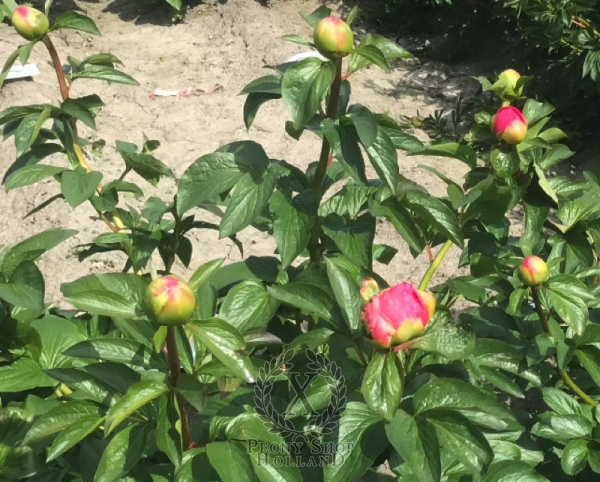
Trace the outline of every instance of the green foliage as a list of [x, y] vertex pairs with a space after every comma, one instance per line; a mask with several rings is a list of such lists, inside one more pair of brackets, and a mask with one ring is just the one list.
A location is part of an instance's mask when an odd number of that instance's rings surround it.
[[[72, 100], [67, 87], [80, 77], [134, 84], [133, 78], [117, 69], [118, 59], [107, 53], [71, 62], [62, 104], [9, 107], [0, 113], [5, 139], [14, 138], [17, 158], [3, 178], [6, 191], [53, 178], [61, 185], [61, 196], [70, 206], [90, 205], [109, 229], [79, 250], [79, 258], [118, 249], [127, 259], [121, 271], [61, 280], [63, 297], [75, 310], [60, 310], [46, 300], [45, 280], [35, 261], [76, 233], [70, 230], [48, 230], [0, 250], [0, 480], [156, 480], [341, 481], [371, 480], [384, 460], [401, 480], [425, 482], [447, 481], [560, 480], [576, 476], [591, 480], [599, 473], [600, 330], [598, 326], [599, 174], [591, 171], [578, 180], [552, 175], [549, 170], [573, 154], [561, 141], [565, 134], [551, 123], [552, 105], [525, 98], [507, 99], [505, 88], [479, 77], [485, 94], [461, 115], [472, 117], [466, 137], [423, 143], [407, 133], [391, 118], [350, 102], [352, 74], [373, 64], [387, 71], [390, 61], [411, 55], [385, 38], [368, 34], [344, 66], [315, 57], [271, 67], [272, 73], [245, 86], [244, 120], [249, 127], [265, 102], [280, 99], [291, 117], [284, 129], [295, 138], [316, 134], [322, 143], [320, 159], [303, 173], [291, 160], [276, 160], [252, 140], [230, 143], [192, 163], [178, 181], [174, 199], [143, 198], [138, 209], [122, 202], [124, 194], [145, 198], [143, 187], [124, 179], [132, 170], [153, 186], [174, 173], [152, 153], [160, 142], [145, 138], [141, 147], [125, 141], [116, 142], [124, 171], [118, 179], [106, 179], [86, 163], [77, 129], [78, 121], [94, 129], [101, 99], [95, 95]], [[418, 289], [434, 292], [437, 308], [422, 332], [400, 344], [385, 348], [364, 322], [394, 322], [397, 313], [381, 311], [379, 320], [367, 319], [362, 283], [387, 287], [373, 261], [389, 262], [397, 251], [374, 243], [377, 220], [388, 219], [415, 256], [436, 250]], [[189, 282], [197, 307], [188, 323], [176, 327], [156, 326], [146, 315], [145, 296], [150, 279], [171, 272], [176, 263], [190, 268], [193, 246], [188, 236], [192, 230], [212, 229], [232, 239], [249, 225], [269, 233], [278, 249], [273, 257], [248, 257], [231, 265], [218, 258], [195, 268]], [[436, 197], [400, 172], [398, 150], [404, 155], [438, 156], [469, 169], [461, 183], [428, 166], [421, 166], [447, 185], [447, 195]], [[522, 143], [510, 147], [489, 135], [491, 115], [506, 100], [522, 107], [529, 133]], [[534, 253], [549, 263], [549, 279], [538, 287], [524, 287], [516, 274], [521, 259]], [[460, 250], [463, 273], [428, 287], [442, 259], [451, 247]], [[76, 28], [92, 34], [92, 21], [78, 14], [65, 14], [54, 28]], [[310, 25], [331, 13], [325, 6], [304, 18]], [[203, 210], [219, 217], [219, 225], [200, 220]], [[58, 154], [59, 165], [41, 163], [46, 157]], [[530, 402], [538, 394], [537, 404], [524, 411], [519, 401]], [[462, 298], [468, 302], [459, 313], [452, 309]], [[34, 43], [9, 58], [28, 55]], [[287, 39], [310, 47], [297, 35]]]

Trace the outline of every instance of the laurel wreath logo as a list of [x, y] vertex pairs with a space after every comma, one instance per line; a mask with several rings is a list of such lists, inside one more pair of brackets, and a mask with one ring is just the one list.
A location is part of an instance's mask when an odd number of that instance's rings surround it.
[[256, 411], [271, 433], [278, 433], [285, 438], [289, 436], [296, 438], [300, 436], [307, 440], [309, 436], [332, 433], [345, 409], [347, 397], [342, 370], [332, 361], [320, 354], [307, 349], [305, 353], [310, 361], [306, 367], [310, 370], [317, 373], [324, 378], [330, 393], [330, 402], [326, 408], [312, 415], [305, 430], [298, 430], [291, 421], [273, 407], [271, 395], [275, 381], [286, 374], [294, 365], [290, 363], [295, 355], [295, 350], [289, 350], [274, 358], [260, 369], [254, 390], [255, 394], [254, 398]]

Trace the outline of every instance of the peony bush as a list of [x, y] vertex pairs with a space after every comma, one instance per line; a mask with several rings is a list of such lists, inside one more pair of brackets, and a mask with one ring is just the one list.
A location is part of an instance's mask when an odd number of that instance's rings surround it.
[[[200, 156], [181, 176], [174, 198], [145, 197], [144, 187], [126, 178], [133, 171], [153, 187], [173, 173], [152, 154], [159, 142], [147, 138], [141, 148], [124, 140], [117, 143], [124, 174], [111, 180], [86, 162], [79, 122], [93, 129], [102, 101], [97, 95], [75, 96], [73, 86], [81, 78], [136, 84], [109, 52], [70, 61], [71, 71], [65, 75], [51, 37], [65, 27], [97, 35], [93, 20], [68, 11], [48, 26], [46, 16], [26, 6], [10, 11], [17, 32], [28, 41], [9, 56], [0, 74], [0, 85], [17, 57], [25, 63], [33, 48], [47, 49], [56, 71], [61, 104], [15, 105], [0, 112], [4, 138], [14, 141], [17, 158], [2, 180], [7, 191], [52, 179], [61, 186], [57, 202], [89, 206], [107, 229], [90, 244], [81, 247], [80, 256], [119, 250], [127, 260], [120, 271], [64, 280], [60, 290], [73, 309], [61, 311], [45, 299], [45, 280], [34, 262], [77, 231], [66, 229], [47, 230], [0, 251], [0, 477], [5, 480], [95, 481], [366, 481], [381, 478], [423, 482], [595, 480], [600, 472], [600, 336], [598, 312], [600, 176], [593, 170], [576, 179], [555, 174], [556, 167], [573, 155], [551, 117], [552, 105], [523, 97], [527, 79], [510, 69], [492, 81], [480, 77], [484, 92], [468, 133], [458, 142], [424, 143], [402, 129], [394, 119], [352, 101], [351, 75], [374, 65], [389, 72], [391, 63], [412, 57], [400, 45], [372, 33], [355, 43], [351, 28], [356, 9], [343, 21], [324, 6], [303, 17], [314, 30], [313, 42], [293, 34], [284, 37], [319, 53], [270, 68], [270, 73], [245, 85], [243, 118], [248, 128], [265, 102], [281, 101], [290, 116], [284, 131], [296, 141], [315, 134], [322, 145], [306, 172], [289, 160], [274, 159], [255, 141], [237, 141]], [[225, 265], [221, 258], [193, 267], [190, 231], [211, 229], [231, 238], [250, 225], [271, 234], [277, 247], [275, 254]], [[376, 273], [376, 262], [390, 262], [395, 249], [374, 243], [378, 218], [389, 221], [413, 255], [428, 264], [424, 277], [414, 286], [398, 272], [399, 283], [391, 286]], [[447, 185], [447, 196], [436, 197], [400, 172], [398, 153], [436, 157], [432, 165], [421, 166]], [[465, 272], [432, 286], [431, 280], [452, 247], [461, 251], [459, 265]], [[432, 167], [436, 162], [461, 163], [470, 168], [461, 183], [451, 180]], [[187, 281], [171, 274], [176, 262], [194, 271]], [[201, 220], [205, 211], [219, 215], [219, 225]], [[136, 196], [137, 207], [121, 201], [124, 194]]]

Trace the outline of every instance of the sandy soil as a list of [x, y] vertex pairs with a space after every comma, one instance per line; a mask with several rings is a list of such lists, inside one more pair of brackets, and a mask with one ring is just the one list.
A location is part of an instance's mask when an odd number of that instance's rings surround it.
[[[316, 160], [319, 150], [318, 141], [307, 134], [298, 142], [287, 136], [283, 130], [286, 114], [282, 103], [271, 103], [263, 107], [249, 133], [244, 126], [242, 116], [244, 97], [238, 95], [244, 84], [265, 73], [264, 65], [278, 63], [303, 50], [298, 45], [282, 41], [280, 37], [289, 32], [309, 36], [310, 30], [297, 13], [313, 11], [317, 2], [280, 1], [267, 8], [253, 0], [231, 0], [213, 5], [198, 5], [190, 11], [184, 24], [172, 25], [164, 11], [155, 12], [146, 2], [123, 0], [90, 2], [86, 1], [56, 0], [54, 13], [77, 7], [94, 19], [102, 32], [101, 38], [68, 31], [54, 38], [63, 62], [67, 55], [82, 59], [94, 53], [111, 51], [125, 63], [124, 69], [141, 83], [136, 87], [82, 81], [74, 87], [73, 96], [99, 93], [106, 105], [97, 119], [98, 132], [81, 129], [84, 136], [105, 139], [107, 144], [101, 153], [88, 152], [93, 168], [103, 172], [105, 182], [119, 176], [124, 166], [113, 145], [116, 139], [142, 144], [142, 133], [162, 143], [155, 155], [172, 168], [178, 178], [196, 158], [234, 140], [251, 139], [262, 144], [269, 155], [303, 167]], [[76, 228], [79, 234], [43, 257], [39, 265], [47, 278], [47, 301], [61, 302], [60, 284], [87, 274], [114, 271], [122, 266], [123, 259], [116, 255], [97, 255], [79, 264], [74, 251], [77, 245], [88, 242], [106, 230], [87, 203], [73, 210], [61, 199], [41, 211], [26, 217], [28, 212], [60, 191], [57, 182], [49, 181], [35, 186], [6, 193], [0, 189], [0, 244], [10, 244], [48, 228]], [[424, 117], [451, 101], [466, 83], [464, 72], [439, 64], [397, 63], [389, 75], [374, 67], [356, 75], [353, 81], [353, 101], [361, 103], [376, 112], [386, 112], [395, 118], [419, 114]], [[42, 73], [33, 80], [8, 83], [0, 93], [0, 110], [14, 104], [57, 102], [59, 96], [55, 77], [44, 49], [38, 46], [32, 57]], [[391, 225], [379, 223], [376, 242], [398, 247], [399, 253], [388, 266], [379, 265], [375, 268], [390, 282], [420, 279], [428, 264], [424, 256], [414, 259]], [[466, 169], [460, 162], [447, 159], [410, 157], [399, 151], [401, 173], [425, 186], [434, 195], [445, 196], [445, 187], [433, 176], [416, 168], [420, 164], [430, 164], [458, 181]], [[192, 233], [195, 248], [190, 271], [209, 259], [226, 256], [228, 263], [241, 260], [240, 253], [229, 239], [219, 240], [215, 232], [203, 230]], [[238, 235], [245, 247], [244, 256], [273, 254], [275, 243], [265, 234], [249, 228]], [[150, 99], [153, 89], [211, 88], [217, 83], [224, 89], [211, 95]], [[0, 63], [19, 43], [19, 39], [7, 25], [0, 25]], [[14, 161], [15, 151], [11, 141], [0, 144], [0, 172], [4, 173]], [[140, 179], [135, 179], [151, 193], [158, 193], [165, 199], [171, 199], [176, 190], [173, 180], [162, 181], [157, 191]], [[453, 250], [433, 281], [439, 282], [456, 272], [457, 250]], [[185, 269], [180, 266], [176, 270], [185, 275]]]

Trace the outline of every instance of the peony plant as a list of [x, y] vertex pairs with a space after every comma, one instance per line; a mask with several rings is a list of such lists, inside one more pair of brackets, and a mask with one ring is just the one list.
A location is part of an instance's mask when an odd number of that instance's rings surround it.
[[[116, 145], [124, 170], [118, 179], [107, 179], [84, 158], [87, 142], [78, 131], [80, 121], [94, 130], [101, 100], [97, 95], [76, 96], [77, 79], [86, 78], [136, 84], [108, 52], [70, 61], [72, 70], [65, 75], [51, 37], [63, 27], [98, 34], [93, 20], [72, 11], [55, 18], [13, 5], [13, 26], [28, 42], [7, 58], [0, 83], [17, 57], [24, 61], [35, 46], [46, 48], [55, 68], [62, 103], [9, 107], [0, 113], [5, 139], [14, 139], [16, 159], [3, 179], [6, 191], [52, 179], [61, 187], [56, 201], [75, 207], [87, 202], [108, 231], [80, 249], [79, 256], [118, 250], [125, 261], [121, 271], [65, 280], [60, 289], [73, 310], [61, 310], [45, 300], [44, 278], [34, 261], [75, 233], [72, 229], [49, 230], [2, 249], [0, 262], [0, 476], [4, 480], [115, 480], [334, 481], [373, 480], [384, 465], [391, 479], [425, 482], [594, 479], [600, 471], [598, 408], [600, 397], [600, 332], [597, 328], [600, 176], [592, 170], [579, 180], [551, 174], [554, 167], [574, 154], [560, 141], [566, 136], [551, 120], [552, 105], [523, 97], [526, 77], [508, 69], [492, 82], [480, 77], [484, 90], [468, 134], [458, 141], [421, 142], [391, 117], [352, 101], [351, 82], [355, 73], [375, 65], [387, 71], [411, 54], [385, 37], [367, 34], [355, 45], [352, 27], [356, 9], [342, 20], [324, 5], [304, 18], [312, 31], [312, 41], [294, 34], [285, 37], [315, 52], [296, 61], [270, 67], [271, 73], [246, 84], [243, 118], [249, 128], [264, 103], [281, 100], [289, 115], [284, 131], [296, 141], [313, 134], [322, 143], [313, 163], [304, 171], [290, 159], [274, 159], [254, 141], [234, 141], [192, 162], [178, 181], [175, 198], [144, 197], [143, 187], [126, 177], [133, 171], [152, 186], [173, 172], [152, 154], [159, 142], [145, 138], [141, 148], [122, 140]], [[276, 253], [225, 265], [222, 258], [192, 267], [191, 229], [213, 229], [230, 238], [251, 225], [273, 235]], [[386, 219], [425, 269], [421, 280], [390, 285], [377, 274], [378, 263], [389, 263], [396, 251], [377, 242], [376, 226]], [[423, 169], [447, 185], [447, 196], [435, 197], [419, 184], [419, 174], [400, 170], [403, 155], [429, 156]], [[455, 276], [439, 280], [439, 269], [451, 249], [461, 254]], [[440, 162], [467, 167], [463, 181], [448, 178], [434, 167]], [[218, 226], [198, 219], [205, 209], [220, 216]], [[122, 193], [137, 195], [138, 207], [122, 204]], [[189, 267], [194, 273], [185, 279], [172, 272]], [[44, 163], [54, 153], [60, 162]]]

